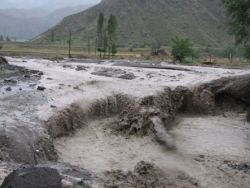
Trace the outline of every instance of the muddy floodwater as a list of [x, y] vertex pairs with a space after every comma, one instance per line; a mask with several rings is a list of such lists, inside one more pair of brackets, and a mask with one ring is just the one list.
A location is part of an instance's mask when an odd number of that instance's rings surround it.
[[202, 154], [206, 155], [219, 157], [224, 158], [231, 159], [235, 158], [243, 160], [249, 160], [250, 152], [250, 129], [249, 124], [245, 122], [244, 117], [229, 115], [228, 117], [218, 116], [199, 117], [195, 117], [183, 118], [177, 126], [170, 132], [175, 135], [176, 143], [179, 152], [185, 154], [191, 154], [197, 155]]
[[[170, 187], [235, 188], [250, 187], [250, 125], [246, 120], [247, 102], [224, 94], [229, 91], [230, 84], [225, 81], [216, 81], [209, 86], [209, 83], [222, 78], [231, 78], [235, 76], [244, 76], [250, 74], [250, 69], [188, 66], [170, 65], [164, 62], [148, 63], [122, 61], [78, 60], [71, 61], [65, 60], [57, 62], [48, 60], [20, 58], [8, 58], [10, 66], [1, 68], [2, 72], [0, 86], [1, 130], [0, 141], [2, 145], [0, 149], [0, 184], [9, 171], [26, 164], [57, 168], [60, 173], [64, 187], [103, 187], [107, 188], [116, 187], [122, 188], [133, 187]], [[38, 85], [43, 89], [37, 90]]]
[[[161, 167], [166, 173], [172, 170], [179, 170], [183, 171], [191, 177], [195, 177], [198, 182], [205, 187], [228, 187], [241, 186], [240, 182], [234, 181], [237, 176], [247, 177], [242, 179], [246, 183], [250, 183], [247, 179], [248, 175], [243, 173], [240, 175], [228, 167], [226, 161], [234, 161], [235, 163], [243, 161], [249, 161], [250, 151], [250, 125], [244, 122], [242, 117], [204, 116], [206, 117], [185, 117], [180, 120], [170, 133], [176, 146], [176, 151], [167, 151], [161, 146], [153, 141], [153, 138], [149, 136], [143, 137], [139, 137], [133, 136], [129, 137], [112, 134], [112, 130], [108, 127], [116, 122], [112, 119], [90, 122], [88, 126], [78, 131], [73, 137], [61, 138], [55, 140], [55, 146], [59, 153], [60, 160], [66, 162], [71, 162], [75, 165], [88, 169], [96, 173], [101, 173], [105, 171], [117, 169], [127, 171], [132, 170], [137, 163], [141, 161], [149, 161]], [[230, 177], [217, 168], [224, 168], [225, 172], [230, 173]], [[224, 181], [222, 186], [220, 179]]]

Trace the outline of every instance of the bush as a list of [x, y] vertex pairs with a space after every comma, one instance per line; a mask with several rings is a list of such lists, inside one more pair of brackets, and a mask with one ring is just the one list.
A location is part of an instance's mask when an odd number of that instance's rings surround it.
[[187, 57], [183, 58], [183, 61], [181, 62], [186, 63], [192, 63], [193, 62], [191, 57]]
[[127, 47], [123, 44], [119, 44], [119, 43], [115, 46], [118, 48], [122, 48]]
[[145, 44], [141, 44], [140, 43], [139, 48], [146, 48]]
[[146, 58], [146, 60], [151, 60], [151, 59], [150, 55], [147, 55]]
[[193, 44], [191, 42], [189, 38], [180, 38], [176, 36], [176, 37], [172, 39], [174, 43], [174, 45], [172, 47], [172, 52], [171, 50], [172, 55], [176, 60], [181, 62], [185, 62], [185, 58], [189, 58], [193, 56], [194, 54]]
[[133, 47], [131, 47], [127, 50], [130, 52], [133, 52]]

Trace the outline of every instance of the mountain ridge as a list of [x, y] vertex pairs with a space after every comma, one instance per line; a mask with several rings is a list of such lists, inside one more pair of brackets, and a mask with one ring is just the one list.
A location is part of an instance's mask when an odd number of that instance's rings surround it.
[[162, 41], [163, 45], [170, 45], [172, 42], [172, 38], [176, 36], [185, 37], [189, 37], [195, 44], [202, 45], [220, 46], [228, 40], [228, 35], [222, 31], [218, 30], [218, 27], [224, 23], [226, 19], [224, 13], [224, 9], [219, 0], [202, 0], [198, 1], [194, 0], [187, 0], [183, 1], [177, 0], [126, 0], [122, 1], [112, 0], [101, 0], [103, 1], [87, 10], [74, 15], [71, 15], [63, 19], [59, 24], [32, 40], [33, 42], [44, 43], [50, 43], [52, 29], [55, 34], [57, 43], [61, 43], [62, 40], [67, 40], [69, 31], [72, 30], [73, 44], [82, 45], [86, 45], [87, 41], [87, 37], [91, 39], [91, 44], [94, 45], [96, 36], [96, 24], [99, 13], [102, 12], [108, 17], [110, 13], [112, 13], [117, 16], [119, 25], [117, 35], [117, 43], [119, 44], [134, 45], [149, 44], [158, 40]]
[[50, 13], [45, 10], [40, 8], [28, 9], [18, 9], [14, 8], [6, 9], [0, 9], [0, 35], [3, 35], [4, 37], [8, 36], [11, 38], [24, 39], [28, 40], [33, 38], [52, 27], [62, 20], [66, 16], [80, 12], [89, 8], [94, 5], [79, 5], [77, 6], [60, 8]]

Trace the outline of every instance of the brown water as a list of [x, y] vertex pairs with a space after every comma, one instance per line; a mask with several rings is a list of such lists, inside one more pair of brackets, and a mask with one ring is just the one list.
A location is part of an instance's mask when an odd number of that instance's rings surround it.
[[[111, 128], [116, 123], [116, 119], [112, 118], [94, 121], [90, 122], [87, 127], [81, 129], [72, 137], [62, 138], [56, 139], [55, 146], [59, 153], [61, 161], [68, 162], [99, 174], [105, 171], [117, 169], [126, 171], [132, 170], [136, 163], [142, 160], [152, 162], [166, 172], [173, 170], [178, 170], [185, 173], [192, 179], [198, 182], [198, 187], [206, 187], [210, 188], [219, 187], [231, 188], [238, 187], [247, 187], [250, 182], [249, 175], [230, 169], [224, 161], [230, 161], [232, 164], [246, 162], [250, 162], [250, 124], [245, 123], [241, 117], [206, 116], [208, 117], [189, 117], [181, 118], [179, 122], [169, 134], [173, 136], [177, 151], [167, 151], [164, 147], [160, 145], [150, 136], [139, 137], [135, 136], [122, 136], [113, 131]], [[204, 155], [204, 159], [197, 156]]]
[[222, 158], [233, 159], [250, 160], [250, 124], [246, 123], [242, 117], [237, 117], [210, 116], [206, 117], [195, 117], [183, 118], [177, 126], [170, 133], [174, 135], [176, 144], [178, 149], [178, 152], [182, 154], [189, 154], [194, 155], [200, 154], [214, 156], [219, 156]]

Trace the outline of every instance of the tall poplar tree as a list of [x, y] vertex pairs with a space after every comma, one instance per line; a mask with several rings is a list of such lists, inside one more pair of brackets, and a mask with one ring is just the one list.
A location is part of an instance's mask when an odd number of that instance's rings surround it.
[[107, 34], [108, 32], [108, 38], [109, 42], [108, 43], [109, 53], [112, 52], [114, 52], [118, 50], [113, 50], [111, 49], [116, 49], [115, 44], [116, 30], [117, 32], [118, 22], [116, 16], [115, 16], [112, 14], [111, 14], [108, 21], [107, 32], [108, 30]]
[[100, 13], [99, 16], [97, 23], [97, 29], [98, 43], [98, 47], [97, 49], [100, 53], [100, 58], [103, 51], [104, 55], [105, 58], [106, 56], [107, 51], [110, 55], [111, 52], [113, 55], [118, 52], [117, 51], [115, 44], [116, 33], [118, 25], [117, 17], [112, 14], [109, 17], [108, 21], [106, 21], [106, 20], [103, 13]]
[[103, 50], [103, 37], [104, 23], [105, 17], [104, 19], [104, 14], [101, 12], [99, 15], [99, 17], [97, 23], [97, 27], [98, 43], [98, 47], [97, 49], [100, 53], [100, 57], [101, 59], [101, 54]]

